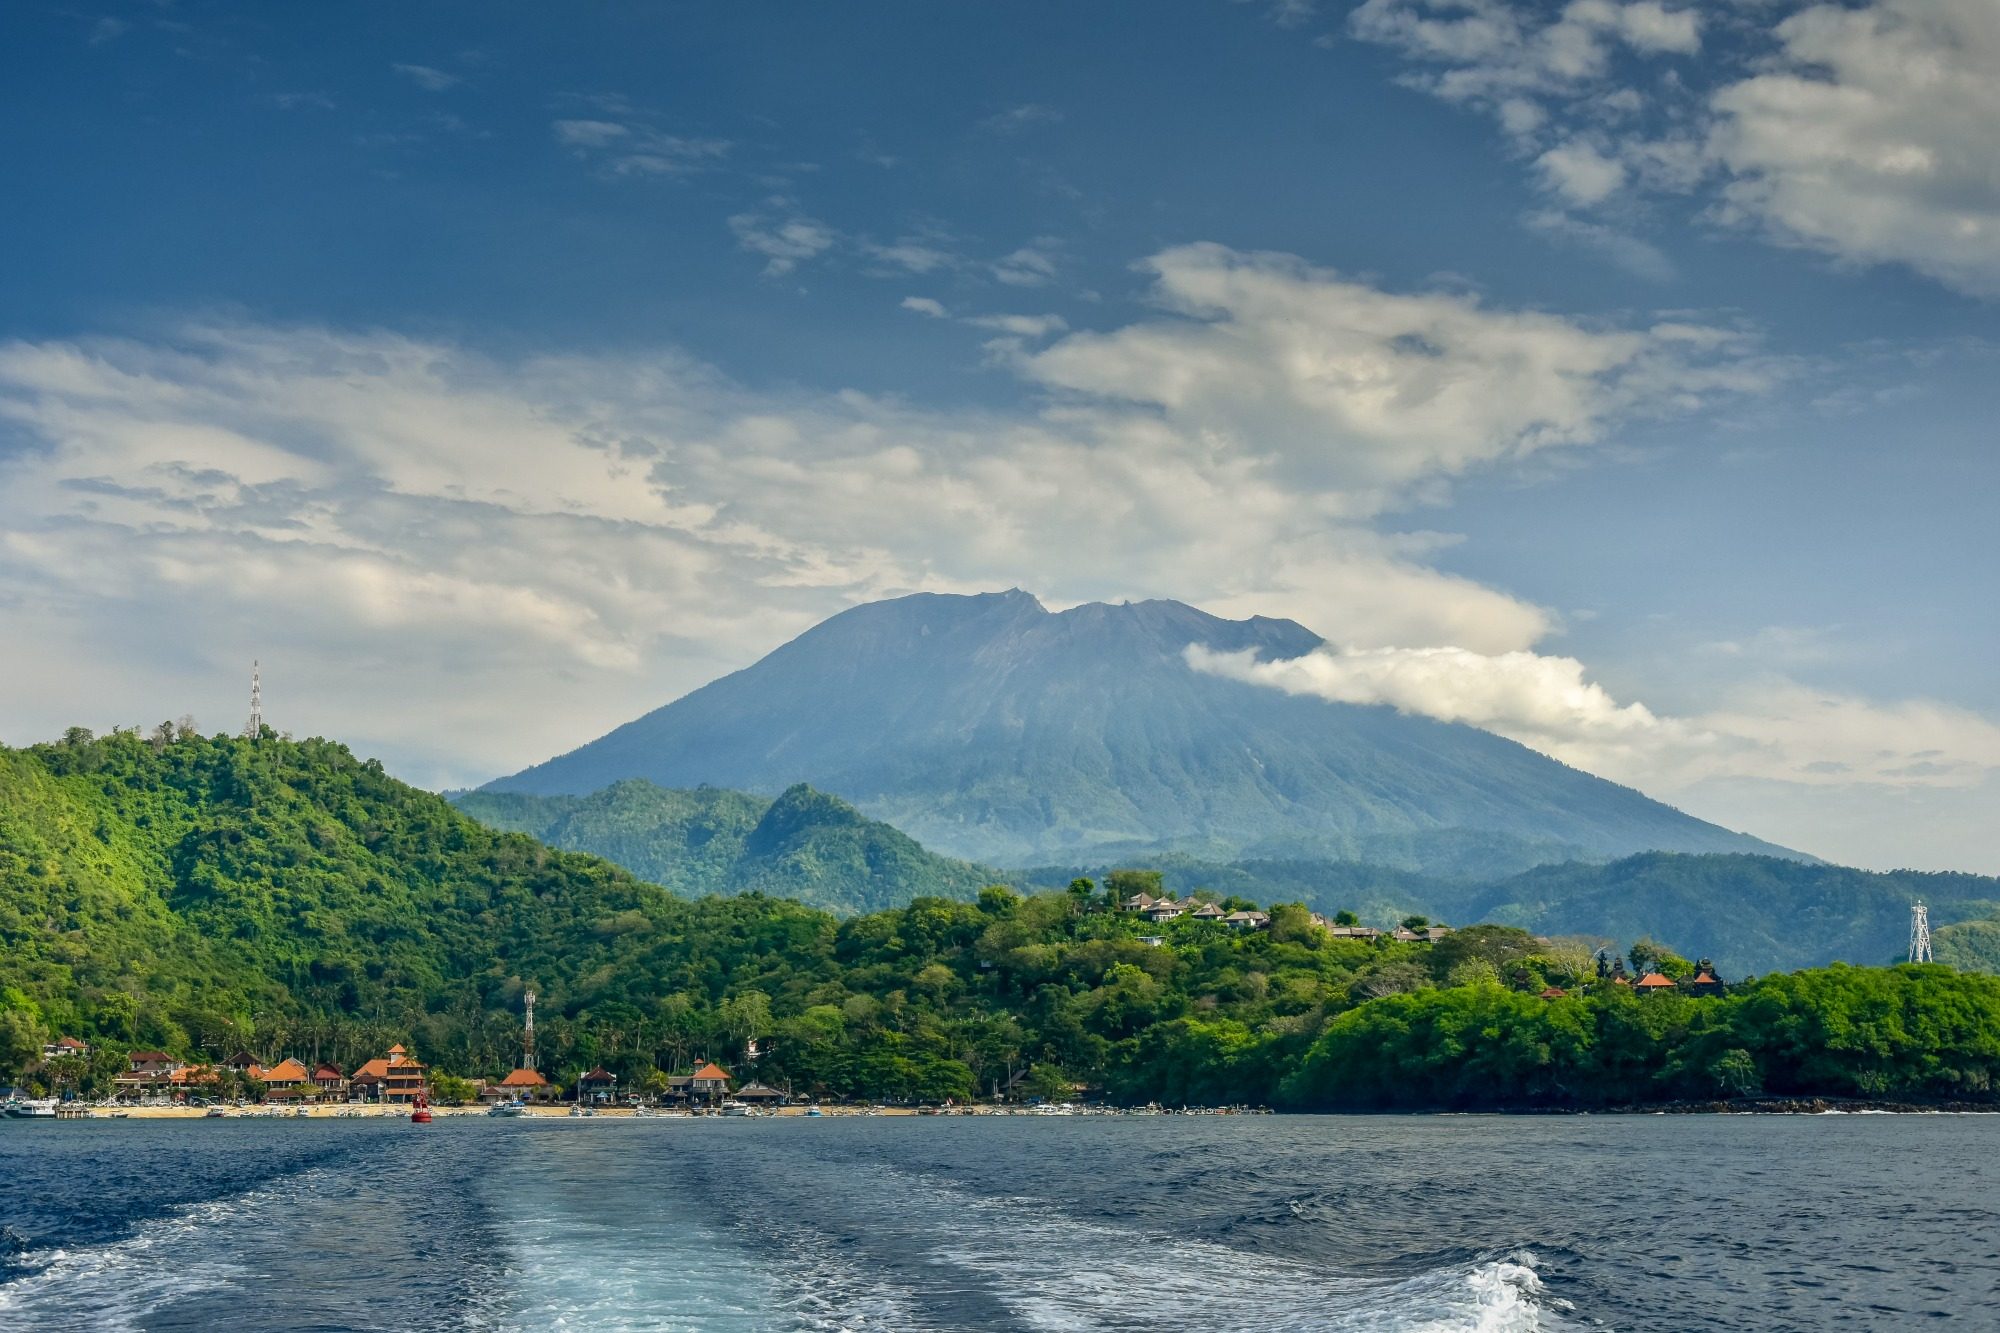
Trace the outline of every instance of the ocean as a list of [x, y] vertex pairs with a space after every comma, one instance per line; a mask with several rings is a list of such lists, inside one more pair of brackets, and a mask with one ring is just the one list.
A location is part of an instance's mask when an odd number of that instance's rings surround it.
[[287, 1120], [0, 1122], [0, 1330], [950, 1330], [1647, 1330], [1907, 1329], [1921, 1320], [2000, 1328], [2000, 1116], [1803, 1116], [608, 1119]]

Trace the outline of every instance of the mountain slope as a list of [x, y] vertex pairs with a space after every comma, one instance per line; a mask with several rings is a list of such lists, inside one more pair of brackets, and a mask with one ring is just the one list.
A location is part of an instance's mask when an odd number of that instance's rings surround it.
[[1939, 923], [1990, 913], [2000, 896], [2000, 880], [1975, 875], [1911, 872], [1881, 873], [1760, 856], [1644, 854], [1606, 865], [1548, 865], [1477, 890], [1440, 893], [1436, 909], [1457, 920], [1480, 920], [1521, 926], [1543, 934], [1583, 933], [1625, 940], [1647, 935], [1677, 948], [1706, 954], [1734, 973], [1785, 970], [1837, 961], [1877, 965], [1902, 957], [1907, 947], [1911, 902], [1922, 897]]
[[764, 957], [782, 957], [832, 929], [832, 920], [803, 906], [753, 896], [688, 903], [605, 862], [490, 829], [330, 742], [187, 737], [157, 745], [126, 734], [0, 753], [0, 1048], [33, 1027], [46, 1036], [73, 1030], [180, 1052], [243, 1042], [249, 1032], [307, 1032], [327, 1049], [378, 1054], [389, 1032], [478, 1067], [509, 1067], [515, 1008], [524, 981], [542, 987], [553, 1022], [565, 1006], [587, 1006], [633, 985], [690, 985], [686, 958], [723, 939], [743, 960], [732, 982], [756, 986]]
[[868, 819], [841, 800], [798, 784], [773, 801], [719, 788], [668, 791], [643, 780], [627, 780], [586, 797], [540, 797], [514, 793], [472, 792], [456, 798], [458, 808], [495, 827], [528, 833], [553, 847], [599, 855], [646, 879], [683, 894], [761, 892], [844, 913], [875, 911], [926, 896], [969, 898], [999, 877], [978, 867], [935, 855], [891, 826]]
[[1280, 658], [1308, 652], [1322, 640], [1290, 620], [1224, 620], [1174, 602], [1082, 606], [1052, 614], [1025, 592], [971, 596], [919, 595], [854, 608], [821, 624], [765, 658], [568, 754], [489, 785], [493, 792], [580, 795], [635, 776], [672, 788], [709, 784], [773, 794], [802, 781], [835, 792], [935, 849], [988, 864], [1022, 865], [1128, 852], [1178, 850], [1205, 856], [1308, 856], [1464, 871], [1469, 846], [1488, 864], [1513, 868], [1578, 857], [1607, 858], [1646, 849], [1783, 852], [1700, 820], [1471, 727], [1298, 697], [1191, 671], [1182, 654], [1190, 644]]

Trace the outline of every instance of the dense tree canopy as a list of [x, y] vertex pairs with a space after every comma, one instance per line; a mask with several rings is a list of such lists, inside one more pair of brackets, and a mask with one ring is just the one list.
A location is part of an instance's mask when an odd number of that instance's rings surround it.
[[[205, 738], [170, 730], [0, 751], [0, 1077], [101, 1087], [133, 1045], [215, 1060], [240, 1049], [354, 1064], [400, 1040], [447, 1073], [495, 1076], [514, 1064], [522, 989], [539, 989], [542, 1066], [563, 1081], [601, 1062], [628, 1088], [704, 1057], [805, 1094], [935, 1100], [993, 1093], [1062, 1096], [1079, 1083], [1120, 1101], [1338, 1106], [1595, 1105], [1670, 1096], [1800, 1092], [1986, 1097], [2000, 1059], [2000, 982], [1939, 967], [1831, 970], [1765, 978], [1721, 998], [1638, 996], [1597, 976], [1590, 949], [1503, 925], [1462, 929], [1436, 944], [1332, 937], [1298, 904], [1272, 905], [1268, 930], [1184, 918], [1153, 926], [1115, 906], [1125, 893], [1159, 883], [1142, 872], [1025, 897], [1003, 887], [847, 918], [759, 894], [682, 898], [601, 861], [486, 827], [330, 742]], [[84, 1037], [99, 1049], [75, 1068], [41, 1060], [42, 1044], [57, 1033]]]

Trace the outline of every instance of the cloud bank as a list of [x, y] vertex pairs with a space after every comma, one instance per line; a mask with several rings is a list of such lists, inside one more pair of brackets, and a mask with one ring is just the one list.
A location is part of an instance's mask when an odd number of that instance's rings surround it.
[[1153, 312], [1114, 328], [1074, 331], [1043, 317], [958, 315], [996, 333], [988, 354], [1032, 390], [1018, 409], [928, 409], [863, 393], [753, 392], [680, 353], [495, 359], [448, 341], [307, 327], [194, 322], [155, 336], [0, 344], [0, 619], [11, 641], [38, 645], [10, 665], [10, 740], [194, 710], [209, 725], [234, 725], [242, 664], [263, 658], [272, 713], [286, 727], [347, 736], [420, 780], [464, 783], [546, 757], [751, 659], [850, 603], [909, 592], [1028, 586], [1058, 602], [1153, 596], [1187, 599], [1224, 614], [1294, 615], [1344, 646], [1296, 663], [1198, 662], [1264, 685], [1482, 725], [1592, 770], [1657, 789], [1724, 775], [1833, 786], [1961, 784], [2000, 763], [1991, 725], [1934, 704], [1872, 705], [1783, 684], [1702, 718], [1669, 718], [1607, 694], [1574, 660], [1535, 653], [1554, 625], [1546, 609], [1436, 567], [1448, 535], [1385, 531], [1376, 521], [1433, 499], [1455, 478], [1554, 450], [1590, 449], [1639, 417], [1699, 412], [1767, 385], [1738, 333], [1676, 319], [1602, 327], [1445, 293], [1390, 291], [1286, 257], [1198, 244], [1161, 251], [1143, 262]]
[[1694, 195], [1712, 219], [1854, 264], [1899, 263], [1966, 294], [2000, 297], [2000, 142], [1989, 131], [2000, 111], [2000, 23], [1989, 0], [1875, 0], [1871, 4], [1664, 5], [1651, 0], [1365, 0], [1350, 14], [1349, 31], [1406, 57], [1405, 82], [1444, 100], [1487, 112], [1554, 201], [1585, 214], [1617, 215], [1638, 195]]

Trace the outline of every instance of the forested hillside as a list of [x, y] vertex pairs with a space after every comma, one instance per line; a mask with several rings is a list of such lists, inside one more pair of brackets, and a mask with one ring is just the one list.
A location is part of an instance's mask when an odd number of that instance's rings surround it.
[[494, 827], [524, 832], [553, 847], [599, 855], [679, 894], [763, 892], [843, 913], [879, 910], [926, 896], [969, 898], [1001, 875], [931, 853], [895, 828], [867, 818], [838, 798], [799, 784], [773, 800], [718, 788], [669, 790], [635, 778], [586, 796], [549, 796], [477, 791], [454, 797], [457, 808]]

